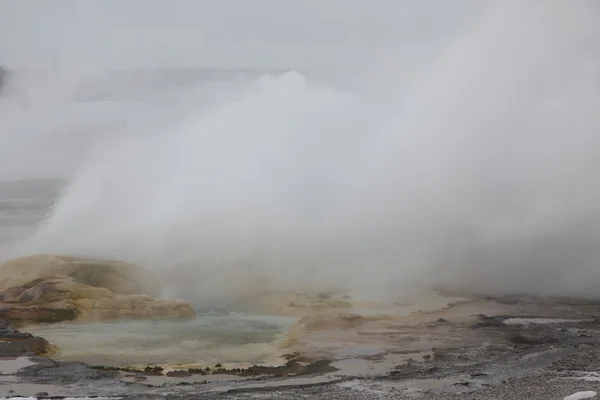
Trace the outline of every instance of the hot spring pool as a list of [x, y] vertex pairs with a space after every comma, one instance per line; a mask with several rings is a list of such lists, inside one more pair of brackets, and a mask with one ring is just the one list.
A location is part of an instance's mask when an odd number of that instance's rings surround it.
[[285, 331], [297, 319], [266, 315], [247, 315], [229, 314], [197, 316], [193, 319], [181, 321], [157, 320], [145, 320], [75, 323], [62, 323], [27, 327], [28, 332], [45, 338], [53, 344], [59, 347], [59, 354], [52, 358], [60, 360], [82, 361], [92, 365], [133, 366], [150, 364], [204, 366], [213, 366], [218, 363], [229, 364], [259, 364], [269, 360], [277, 355], [276, 343]]

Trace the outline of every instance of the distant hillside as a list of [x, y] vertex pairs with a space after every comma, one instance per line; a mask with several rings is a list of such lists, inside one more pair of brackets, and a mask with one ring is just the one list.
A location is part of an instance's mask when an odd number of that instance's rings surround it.
[[64, 180], [58, 179], [34, 179], [32, 180], [24, 180], [0, 182], [0, 200], [26, 199], [45, 200], [54, 200], [58, 195], [66, 183]]
[[34, 180], [27, 180], [4, 182], [0, 182], [0, 215], [21, 215], [25, 214], [36, 215], [42, 215], [47, 214], [49, 209], [54, 205], [56, 200], [66, 183], [65, 181], [57, 179], [38, 179]]

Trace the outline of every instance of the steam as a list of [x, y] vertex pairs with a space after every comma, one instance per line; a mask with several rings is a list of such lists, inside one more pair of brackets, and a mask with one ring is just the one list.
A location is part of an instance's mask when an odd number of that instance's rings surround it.
[[444, 284], [477, 287], [479, 291], [530, 292], [560, 294], [594, 294], [600, 279], [600, 184], [597, 171], [600, 167], [600, 33], [598, 4], [590, 2], [503, 2], [491, 8], [459, 37], [449, 41], [410, 77], [396, 75], [393, 68], [379, 69], [389, 73], [369, 75], [366, 90], [351, 92], [320, 84], [295, 71], [220, 87], [219, 95], [202, 85], [183, 94], [161, 114], [110, 115], [117, 120], [125, 118], [128, 124], [107, 130], [86, 145], [85, 157], [53, 213], [34, 236], [13, 249], [13, 253], [66, 253], [123, 259], [164, 270], [178, 292], [186, 295], [226, 293], [248, 276], [267, 276], [283, 285], [340, 285], [365, 294], [392, 294], [420, 285]]

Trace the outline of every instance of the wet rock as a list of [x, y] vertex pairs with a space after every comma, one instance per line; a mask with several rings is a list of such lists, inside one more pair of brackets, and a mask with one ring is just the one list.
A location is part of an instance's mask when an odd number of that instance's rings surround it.
[[159, 366], [146, 366], [143, 372], [149, 375], [154, 375], [158, 376], [162, 375], [163, 371], [163, 368]]
[[1, 318], [0, 323], [0, 337], [24, 337], [31, 336], [31, 335], [26, 333], [22, 333], [17, 330], [13, 328], [9, 321]]
[[479, 314], [478, 317], [478, 322], [473, 326], [476, 327], [494, 327], [503, 326], [505, 325], [504, 321], [509, 318], [506, 316], [488, 316], [483, 314]]
[[532, 345], [536, 345], [550, 343], [554, 343], [558, 341], [558, 338], [552, 336], [542, 335], [537, 335], [522, 333], [514, 334], [509, 337], [510, 341], [516, 344]]
[[37, 364], [23, 368], [17, 372], [17, 376], [25, 377], [29, 380], [36, 383], [58, 383], [65, 384], [72, 383], [83, 380], [98, 380], [116, 377], [116, 373], [95, 369], [81, 362], [59, 362], [47, 359]]
[[211, 370], [210, 369], [209, 367], [204, 368], [206, 369], [198, 368], [189, 368], [188, 371], [191, 374], [196, 374], [205, 375], [209, 374]]
[[418, 366], [411, 362], [406, 362], [408, 363], [398, 365], [394, 367], [393, 371], [389, 372], [391, 376], [409, 376], [418, 373], [422, 372], [422, 369]]
[[[560, 341], [570, 340], [570, 336], [569, 333], [565, 333], [553, 327], [545, 325], [533, 325], [522, 329], [514, 330], [510, 333], [508, 338], [511, 343], [518, 345], [525, 346], [523, 347], [557, 343]], [[577, 343], [573, 341], [569, 341], [572, 345], [576, 345]]]
[[9, 321], [1, 319], [0, 322], [0, 356], [4, 357], [8, 357], [32, 355], [42, 355], [47, 353], [50, 348], [48, 341], [43, 338], [34, 336], [28, 333], [24, 333], [17, 330], [12, 327]]
[[166, 376], [169, 377], [187, 377], [192, 376], [192, 373], [188, 371], [184, 370], [173, 370], [175, 371], [170, 371], [166, 373]]
[[263, 366], [256, 365], [246, 368], [238, 368], [228, 369], [221, 367], [215, 367], [212, 372], [213, 375], [226, 375], [249, 376], [255, 377], [260, 376], [282, 377], [287, 376], [294, 376], [310, 374], [323, 374], [339, 370], [331, 365], [331, 361], [326, 359], [318, 360], [308, 363], [302, 363], [295, 359], [287, 361], [284, 365], [275, 367]]

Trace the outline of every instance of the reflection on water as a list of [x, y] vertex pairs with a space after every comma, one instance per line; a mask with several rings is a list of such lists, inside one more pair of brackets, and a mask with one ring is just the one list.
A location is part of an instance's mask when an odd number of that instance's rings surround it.
[[296, 319], [261, 315], [244, 315], [231, 314], [216, 316], [199, 316], [193, 319], [184, 321], [153, 320], [119, 321], [84, 323], [65, 323], [28, 327], [28, 332], [44, 337], [61, 349], [57, 359], [82, 361], [97, 365], [113, 365], [178, 364], [208, 366], [213, 366], [218, 363], [237, 364], [259, 364], [276, 355], [275, 343], [281, 335]]

